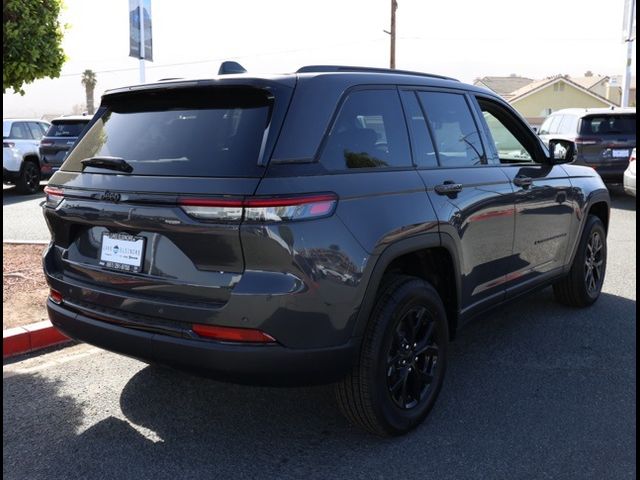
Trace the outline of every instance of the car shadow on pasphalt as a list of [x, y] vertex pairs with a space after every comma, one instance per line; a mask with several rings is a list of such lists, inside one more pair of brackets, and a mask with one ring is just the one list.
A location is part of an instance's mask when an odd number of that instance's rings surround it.
[[[83, 412], [96, 408], [59, 393], [59, 385], [36, 375], [19, 375], [4, 379], [4, 478], [356, 478], [485, 478], [633, 478], [635, 467], [635, 301], [605, 293], [593, 308], [579, 311], [555, 304], [550, 289], [495, 311], [466, 325], [451, 347], [447, 378], [439, 399], [429, 418], [419, 429], [401, 438], [381, 439], [354, 428], [338, 413], [331, 386], [289, 389], [263, 388], [226, 384], [151, 365], [134, 374], [119, 395], [120, 411], [93, 425], [82, 426]], [[32, 401], [12, 400], [17, 391], [24, 392]]]
[[35, 199], [40, 198], [44, 200], [44, 194], [43, 189], [46, 183], [41, 183], [41, 188], [37, 193], [29, 195], [18, 193], [14, 187], [3, 188], [3, 206], [11, 205]]
[[617, 186], [613, 187], [610, 187], [609, 190], [611, 197], [611, 207], [615, 209], [631, 211], [636, 211], [636, 198], [627, 194], [624, 190], [622, 186]]

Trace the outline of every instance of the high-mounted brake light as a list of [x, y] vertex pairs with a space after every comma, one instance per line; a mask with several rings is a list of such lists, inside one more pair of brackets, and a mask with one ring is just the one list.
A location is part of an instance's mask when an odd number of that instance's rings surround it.
[[45, 204], [48, 207], [55, 208], [61, 203], [64, 198], [64, 194], [63, 190], [55, 187], [46, 186], [44, 189], [45, 195], [46, 195]]
[[252, 343], [275, 343], [276, 341], [273, 337], [262, 331], [254, 329], [227, 327], [198, 324], [194, 324], [191, 329], [201, 337], [222, 341]]
[[337, 195], [331, 194], [304, 195], [288, 197], [253, 197], [242, 200], [238, 199], [219, 199], [181, 198], [178, 203], [188, 215], [203, 221], [238, 222], [244, 219], [248, 222], [275, 222], [303, 220], [317, 218], [331, 215], [335, 209], [338, 199]]

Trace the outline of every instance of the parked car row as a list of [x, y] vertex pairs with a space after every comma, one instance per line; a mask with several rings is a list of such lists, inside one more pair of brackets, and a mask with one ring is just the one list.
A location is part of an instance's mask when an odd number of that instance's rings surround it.
[[19, 192], [25, 194], [33, 194], [39, 190], [41, 180], [49, 178], [53, 173], [59, 169], [71, 148], [92, 117], [87, 115], [67, 116], [54, 119], [50, 123], [42, 120], [28, 119], [3, 119], [3, 184], [14, 184]]

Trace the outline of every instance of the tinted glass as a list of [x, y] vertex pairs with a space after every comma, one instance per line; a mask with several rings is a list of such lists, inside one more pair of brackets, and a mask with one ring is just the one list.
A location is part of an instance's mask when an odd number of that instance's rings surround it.
[[[96, 156], [121, 157], [133, 167], [132, 175], [238, 177], [260, 177], [263, 171], [258, 165], [260, 149], [270, 115], [271, 103], [264, 91], [254, 89], [226, 88], [210, 88], [185, 91], [143, 92], [110, 100], [106, 110], [100, 118], [87, 132], [63, 165], [62, 170], [82, 171], [81, 160]], [[95, 167], [89, 167], [84, 171], [93, 171]]]
[[436, 142], [441, 166], [470, 166], [485, 163], [485, 154], [475, 122], [466, 100], [463, 95], [437, 92], [420, 92], [419, 96], [429, 121]]
[[551, 122], [549, 127], [549, 131], [548, 133], [554, 134], [559, 132], [559, 128], [561, 123], [563, 119], [563, 115], [557, 115], [553, 117], [552, 116]]
[[484, 117], [489, 129], [501, 162], [504, 163], [529, 163], [533, 161], [532, 156], [517, 138], [507, 128], [499, 119], [487, 111], [483, 111]]
[[594, 134], [598, 135], [615, 134], [636, 135], [636, 115], [612, 115], [590, 116], [582, 119], [581, 130], [582, 134], [590, 135]]
[[62, 122], [57, 122], [51, 125], [48, 130], [46, 134], [47, 137], [75, 137], [79, 136], [82, 131], [89, 122], [83, 121], [76, 122], [68, 121], [64, 121]]
[[436, 154], [423, 112], [414, 92], [403, 91], [402, 95], [405, 111], [410, 132], [414, 158], [417, 165], [421, 167], [436, 167], [438, 164]]
[[42, 138], [43, 134], [42, 130], [37, 122], [30, 122], [29, 121], [28, 126], [34, 139], [38, 140]]
[[10, 130], [9, 138], [14, 139], [32, 139], [32, 135], [27, 126], [26, 122], [14, 122], [11, 127], [11, 132]]
[[393, 90], [364, 90], [351, 93], [343, 104], [329, 135], [321, 157], [321, 163], [329, 170], [340, 170], [358, 168], [383, 168], [411, 166], [409, 143], [405, 121], [397, 91]]

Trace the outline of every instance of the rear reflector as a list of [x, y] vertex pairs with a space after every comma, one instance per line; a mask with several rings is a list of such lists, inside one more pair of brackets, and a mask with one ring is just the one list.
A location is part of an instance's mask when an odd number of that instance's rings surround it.
[[50, 289], [50, 292], [49, 297], [54, 303], [60, 305], [63, 301], [63, 297], [61, 293], [53, 289]]
[[178, 202], [182, 209], [189, 215], [197, 219], [205, 221], [236, 222], [243, 220], [250, 222], [276, 222], [304, 220], [328, 216], [333, 213], [337, 204], [338, 198], [335, 194], [320, 194], [316, 195], [306, 195], [291, 197], [255, 197], [244, 199], [215, 199], [183, 198]]
[[575, 139], [575, 143], [578, 145], [596, 145], [601, 143], [602, 139], [600, 138], [588, 137], [579, 137]]
[[198, 335], [202, 337], [222, 341], [253, 343], [274, 343], [276, 340], [269, 335], [259, 330], [251, 329], [216, 326], [199, 324], [194, 324], [192, 327], [193, 331]]
[[64, 194], [62, 189], [57, 188], [48, 186], [44, 187], [45, 196], [46, 194], [45, 205], [48, 207], [55, 208], [61, 203], [64, 198]]

